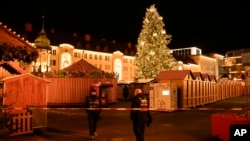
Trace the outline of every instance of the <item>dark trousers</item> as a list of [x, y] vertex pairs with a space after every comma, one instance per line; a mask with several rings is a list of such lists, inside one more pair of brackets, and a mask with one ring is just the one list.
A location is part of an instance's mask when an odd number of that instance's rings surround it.
[[99, 119], [99, 118], [95, 116], [89, 115], [88, 118], [89, 134], [91, 135], [95, 135], [94, 134], [96, 131], [97, 123]]
[[139, 122], [133, 121], [133, 130], [136, 137], [136, 141], [144, 141], [144, 137], [145, 127], [145, 123], [143, 122]]

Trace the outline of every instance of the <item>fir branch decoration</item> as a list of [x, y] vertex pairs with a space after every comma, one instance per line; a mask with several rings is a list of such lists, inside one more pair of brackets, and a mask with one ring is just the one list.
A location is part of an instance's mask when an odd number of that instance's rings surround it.
[[0, 60], [9, 61], [14, 61], [15, 59], [19, 61], [22, 61], [29, 64], [33, 61], [34, 61], [38, 58], [39, 54], [37, 50], [32, 51], [27, 48], [28, 47], [20, 46], [9, 46], [5, 43], [0, 45]]

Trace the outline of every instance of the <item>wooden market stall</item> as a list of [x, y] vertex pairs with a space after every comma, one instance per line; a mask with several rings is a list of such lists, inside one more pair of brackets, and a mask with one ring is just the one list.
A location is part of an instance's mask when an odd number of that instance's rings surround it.
[[[188, 85], [187, 80], [194, 80], [194, 77], [191, 70], [170, 70], [166, 71], [161, 71], [157, 76], [158, 83], [175, 83], [177, 87], [178, 99], [178, 107], [187, 107], [191, 104], [193, 97], [192, 93], [188, 93]], [[191, 85], [190, 83], [189, 85]]]
[[[34, 124], [33, 124], [32, 120], [34, 120], [32, 112], [27, 112], [27, 105], [36, 103], [35, 102], [31, 103], [26, 103], [27, 101], [31, 101], [33, 95], [29, 91], [37, 88], [35, 88], [27, 82], [26, 76], [26, 72], [23, 68], [24, 66], [21, 67], [21, 64], [28, 64], [37, 59], [39, 54], [36, 48], [26, 40], [23, 38], [10, 28], [9, 28], [0, 21], [0, 79], [1, 83], [0, 84], [0, 108], [1, 106], [0, 114], [6, 115], [8, 111], [13, 115], [12, 119], [8, 119], [9, 124], [13, 125], [13, 130], [10, 134], [11, 136], [29, 133], [32, 133]], [[2, 122], [2, 118], [7, 118], [1, 115], [0, 119]], [[0, 132], [5, 130], [0, 128]], [[9, 109], [2, 109], [6, 107]], [[31, 82], [37, 82], [36, 80]], [[6, 124], [5, 122], [0, 124]], [[31, 80], [32, 78], [28, 79]]]
[[[16, 128], [26, 128], [21, 125], [22, 124], [26, 124], [33, 129], [38, 128], [42, 128], [47, 127], [47, 111], [46, 109], [47, 105], [48, 85], [49, 81], [33, 75], [28, 73], [17, 75], [6, 77], [0, 80], [1, 87], [2, 89], [2, 93], [6, 94], [6, 97], [3, 98], [3, 105], [6, 105], [7, 109], [4, 111], [6, 112], [17, 115], [27, 115], [19, 118], [16, 118], [18, 122], [17, 125], [21, 126]], [[27, 123], [22, 122], [27, 120]]]

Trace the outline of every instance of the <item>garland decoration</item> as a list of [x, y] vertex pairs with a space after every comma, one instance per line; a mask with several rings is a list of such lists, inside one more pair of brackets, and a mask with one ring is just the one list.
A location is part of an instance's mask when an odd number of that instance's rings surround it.
[[8, 61], [13, 61], [15, 60], [22, 61], [29, 64], [33, 61], [37, 61], [35, 60], [37, 59], [39, 55], [38, 51], [34, 49], [35, 50], [31, 50], [24, 46], [9, 46], [5, 43], [0, 45], [0, 62], [1, 60]]

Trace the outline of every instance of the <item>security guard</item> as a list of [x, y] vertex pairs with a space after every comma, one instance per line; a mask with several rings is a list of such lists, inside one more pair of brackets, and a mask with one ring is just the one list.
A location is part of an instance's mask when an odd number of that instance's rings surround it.
[[100, 119], [100, 116], [102, 104], [101, 98], [97, 95], [97, 93], [93, 88], [90, 92], [90, 95], [86, 97], [86, 108], [98, 108], [96, 109], [88, 109], [86, 110], [88, 117], [88, 121], [89, 129], [90, 139], [94, 140], [97, 135], [96, 128], [97, 128], [97, 124]]
[[[130, 113], [131, 120], [133, 121], [133, 130], [136, 137], [136, 141], [144, 141], [144, 136], [145, 126], [149, 127], [152, 122], [152, 118], [149, 110], [134, 110], [132, 109]], [[131, 107], [132, 108], [149, 108], [149, 105], [148, 98], [143, 94], [141, 89], [135, 89], [134, 97], [132, 98]]]

